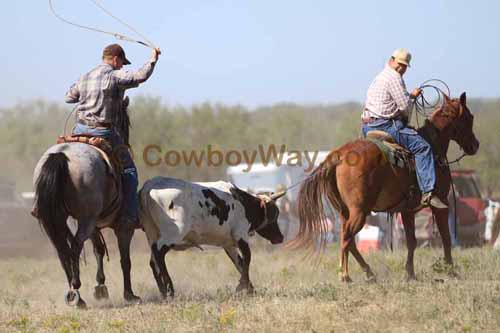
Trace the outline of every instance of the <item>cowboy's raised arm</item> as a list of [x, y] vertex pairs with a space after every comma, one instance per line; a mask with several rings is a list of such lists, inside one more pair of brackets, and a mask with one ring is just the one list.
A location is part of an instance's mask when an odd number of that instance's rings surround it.
[[79, 102], [80, 92], [78, 87], [78, 83], [74, 83], [67, 92], [65, 96], [65, 102], [68, 103], [75, 103]]
[[157, 61], [158, 57], [161, 53], [159, 49], [153, 49], [152, 53], [151, 58], [143, 67], [138, 70], [133, 72], [129, 72], [122, 70], [113, 71], [112, 75], [116, 83], [119, 87], [124, 89], [135, 88], [140, 84], [146, 81], [152, 74]]

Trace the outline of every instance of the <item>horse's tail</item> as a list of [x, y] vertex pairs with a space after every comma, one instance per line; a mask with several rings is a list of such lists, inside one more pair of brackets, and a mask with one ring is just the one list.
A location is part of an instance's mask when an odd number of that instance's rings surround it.
[[67, 225], [66, 220], [68, 215], [64, 201], [64, 191], [65, 185], [69, 177], [68, 158], [63, 152], [51, 153], [41, 168], [40, 173], [36, 181], [36, 193], [35, 206], [37, 209], [37, 215], [39, 222], [58, 251], [68, 250], [68, 243], [71, 243], [73, 237]]
[[329, 231], [329, 227], [324, 207], [327, 199], [338, 212], [344, 213], [347, 209], [340, 197], [337, 185], [336, 176], [337, 161], [332, 161], [329, 158], [320, 165], [313, 172], [302, 184], [297, 199], [298, 213], [300, 221], [299, 230], [296, 238], [291, 241], [288, 246], [291, 248], [314, 248], [318, 243], [320, 250], [324, 249], [327, 240], [326, 236]]

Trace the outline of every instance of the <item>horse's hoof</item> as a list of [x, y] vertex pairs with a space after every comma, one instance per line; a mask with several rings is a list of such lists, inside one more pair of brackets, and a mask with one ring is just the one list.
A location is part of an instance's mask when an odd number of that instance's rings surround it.
[[245, 292], [248, 294], [253, 294], [254, 292], [254, 288], [252, 284], [250, 283], [240, 283], [237, 287], [236, 289], [236, 293]]
[[78, 309], [82, 310], [86, 310], [87, 308], [86, 302], [82, 299], [80, 298], [76, 306]]
[[412, 282], [417, 281], [416, 276], [413, 274], [409, 275], [408, 275], [406, 279], [407, 282]]
[[341, 282], [349, 283], [353, 282], [351, 278], [348, 276], [341, 276], [340, 279]]
[[451, 278], [459, 278], [459, 275], [457, 271], [455, 271], [452, 267], [448, 272], [448, 276]]
[[65, 301], [68, 306], [77, 306], [79, 303], [81, 299], [80, 295], [78, 290], [70, 290], [66, 293], [65, 297]]
[[99, 285], [95, 286], [94, 293], [94, 298], [97, 300], [109, 299], [109, 295], [107, 287], [103, 284], [101, 285]]
[[124, 298], [128, 303], [137, 304], [141, 304], [142, 302], [141, 298], [137, 296], [132, 293], [126, 293], [124, 294]]
[[173, 299], [174, 297], [174, 293], [172, 292], [168, 292], [166, 293], [162, 293], [162, 300], [166, 302], [167, 302]]
[[377, 281], [377, 279], [375, 275], [373, 274], [369, 275], [368, 275], [365, 280], [368, 283], [376, 283]]

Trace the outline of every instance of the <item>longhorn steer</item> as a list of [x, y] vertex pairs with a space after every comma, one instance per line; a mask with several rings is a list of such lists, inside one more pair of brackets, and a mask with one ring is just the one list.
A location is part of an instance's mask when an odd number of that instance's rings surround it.
[[178, 179], [157, 177], [146, 182], [140, 192], [140, 202], [141, 206], [140, 219], [146, 233], [151, 249], [150, 265], [161, 293], [165, 297], [174, 295], [173, 284], [165, 264], [165, 255], [170, 250], [183, 250], [201, 245], [211, 245], [223, 248], [241, 275], [237, 291], [245, 290], [250, 293], [254, 290], [249, 277], [251, 254], [248, 242], [249, 234], [256, 232], [274, 244], [283, 243], [283, 236], [277, 224], [279, 210], [274, 201], [285, 193], [284, 192], [267, 196], [254, 196], [229, 183], [221, 181], [209, 183], [193, 183]]

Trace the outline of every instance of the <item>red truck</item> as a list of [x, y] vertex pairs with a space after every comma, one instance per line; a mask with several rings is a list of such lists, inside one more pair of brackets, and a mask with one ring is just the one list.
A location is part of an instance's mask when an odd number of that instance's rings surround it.
[[[486, 217], [484, 212], [487, 205], [486, 200], [483, 199], [479, 188], [479, 179], [473, 170], [453, 170], [452, 175], [456, 197], [456, 214], [457, 218], [456, 225], [457, 245], [463, 246], [482, 245], [484, 242], [484, 234], [486, 221]], [[440, 236], [432, 217], [430, 209], [424, 209], [416, 215], [415, 224], [417, 241], [420, 246], [433, 245], [438, 245], [442, 242]], [[453, 234], [454, 224], [454, 202], [452, 193], [450, 190], [449, 201], [450, 212], [449, 221], [450, 230]], [[397, 230], [397, 238], [404, 242], [404, 233], [400, 217], [398, 217]]]

